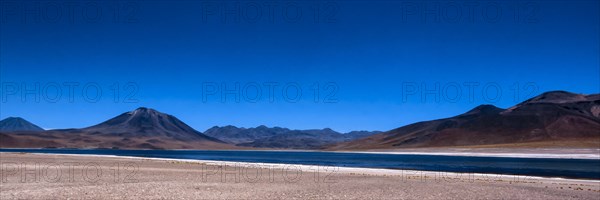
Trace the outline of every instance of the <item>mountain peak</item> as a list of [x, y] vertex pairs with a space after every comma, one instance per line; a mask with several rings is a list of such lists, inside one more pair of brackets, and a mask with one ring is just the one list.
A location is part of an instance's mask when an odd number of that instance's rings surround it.
[[167, 120], [170, 116], [166, 114], [159, 112], [155, 110], [143, 107], [141, 107], [131, 111], [127, 112], [120, 115], [104, 122], [93, 127], [102, 126], [128, 126], [147, 127], [151, 127], [158, 124], [160, 121]]
[[144, 107], [140, 107], [134, 110], [135, 111], [140, 111], [144, 112], [151, 111], [157, 111], [151, 108]]
[[133, 114], [142, 113], [148, 113], [163, 114], [158, 111], [150, 108], [142, 107], [140, 107], [134, 110], [129, 112], [129, 113]]
[[0, 122], [0, 131], [45, 131], [42, 128], [20, 117], [8, 117]]
[[255, 128], [258, 128], [264, 129], [268, 128], [266, 125], [261, 125], [257, 127]]
[[20, 117], [8, 117], [3, 120], [1, 121], [7, 120], [14, 121], [12, 120], [26, 121], [26, 120]]
[[587, 100], [587, 99], [586, 95], [573, 93], [572, 92], [562, 91], [548, 91], [550, 92], [546, 92], [534, 97], [527, 100], [520, 104], [539, 103], [565, 103], [570, 102], [583, 101]]
[[478, 106], [463, 114], [463, 115], [482, 114], [495, 114], [504, 111], [504, 109], [496, 107], [496, 106], [488, 104], [483, 104]]

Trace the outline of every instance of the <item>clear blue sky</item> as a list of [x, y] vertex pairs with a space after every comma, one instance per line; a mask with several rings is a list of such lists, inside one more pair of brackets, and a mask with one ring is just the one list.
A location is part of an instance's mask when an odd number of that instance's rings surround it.
[[[339, 131], [362, 130], [388, 130], [414, 122], [458, 115], [480, 104], [491, 104], [506, 108], [535, 95], [551, 90], [566, 90], [578, 93], [600, 93], [599, 47], [599, 1], [533, 1], [530, 5], [511, 1], [485, 1], [471, 6], [472, 1], [451, 4], [441, 1], [335, 1], [331, 4], [315, 1], [293, 1], [289, 4], [270, 5], [260, 1], [242, 1], [238, 10], [234, 3], [216, 4], [212, 1], [140, 2], [131, 4], [101, 1], [88, 5], [82, 3], [74, 6], [57, 1], [50, 5], [16, 1], [2, 2], [0, 17], [0, 71], [2, 98], [0, 117], [21, 116], [45, 128], [65, 128], [90, 126], [129, 110], [144, 106], [174, 115], [201, 132], [215, 125], [233, 125], [247, 127], [262, 125], [303, 129], [328, 127]], [[223, 103], [219, 96], [223, 83], [231, 90], [237, 81], [248, 92], [236, 103], [232, 94]], [[289, 102], [295, 95], [293, 86], [285, 99], [282, 87], [289, 85], [302, 87], [301, 100]], [[82, 95], [85, 84], [94, 84], [102, 90], [102, 97], [94, 103], [95, 90], [92, 86], [86, 99]], [[421, 95], [422, 87], [435, 88], [436, 83], [440, 84], [437, 102], [434, 94]], [[279, 83], [270, 102], [265, 83]], [[261, 84], [262, 96], [257, 102], [246, 101], [255, 97], [255, 84]], [[23, 94], [23, 89], [33, 89], [36, 83], [40, 84], [37, 103], [35, 94]], [[119, 102], [114, 102], [113, 83], [119, 83]], [[68, 82], [75, 82], [73, 101], [68, 97]], [[469, 83], [477, 83], [472, 100], [468, 97]], [[314, 83], [320, 86], [318, 102], [314, 101]], [[124, 98], [137, 87], [136, 91], [131, 103]], [[56, 97], [56, 84], [60, 84], [62, 96]], [[451, 100], [456, 98], [457, 84], [462, 91], [458, 100]], [[494, 100], [498, 85], [503, 95]], [[483, 95], [484, 86], [491, 95]], [[39, 16], [34, 12], [39, 5]], [[124, 87], [131, 82], [135, 87]]]

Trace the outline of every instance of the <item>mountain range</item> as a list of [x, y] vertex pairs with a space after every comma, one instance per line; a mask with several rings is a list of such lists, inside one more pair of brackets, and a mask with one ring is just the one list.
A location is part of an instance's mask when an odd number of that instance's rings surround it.
[[75, 129], [44, 130], [20, 118], [10, 118], [0, 121], [0, 148], [112, 148], [135, 149], [251, 149], [255, 148], [298, 149], [350, 150], [391, 149], [429, 147], [600, 147], [600, 94], [584, 95], [561, 91], [554, 91], [542, 94], [506, 109], [499, 108], [492, 105], [481, 105], [454, 117], [414, 123], [384, 132], [355, 131], [347, 133], [340, 133], [330, 129], [292, 130], [287, 128], [260, 126], [253, 128], [241, 128], [233, 126], [213, 127], [203, 133], [195, 130], [175, 117], [149, 108], [140, 108], [117, 116], [99, 124], [85, 128]]
[[205, 131], [204, 134], [238, 146], [254, 147], [261, 148], [279, 148], [302, 149], [316, 149], [326, 145], [347, 141], [349, 141], [373, 135], [382, 132], [376, 131], [354, 131], [347, 133], [340, 133], [328, 128], [323, 129], [303, 130], [291, 130], [287, 128], [276, 127], [270, 128], [263, 125], [254, 128], [240, 128], [233, 126], [226, 126], [222, 127], [216, 126]]
[[37, 129], [31, 127], [38, 127], [20, 118], [9, 118], [5, 119], [0, 132], [0, 147], [5, 148], [92, 148], [133, 149], [239, 149], [260, 148], [301, 149], [314, 149], [327, 145], [368, 136], [379, 132], [358, 131], [345, 134], [339, 133], [330, 129], [314, 130], [291, 130], [286, 128], [261, 126], [254, 128], [238, 128], [234, 126], [212, 127], [204, 133], [197, 131], [175, 117], [149, 108], [142, 107], [135, 110], [121, 114], [97, 125], [79, 129], [59, 129], [45, 131], [41, 128]]
[[142, 107], [130, 112], [126, 112], [113, 118], [101, 123], [90, 127], [79, 129], [62, 129], [39, 132], [35, 132], [24, 130], [7, 132], [3, 131], [0, 132], [0, 147], [7, 148], [90, 148], [159, 149], [234, 149], [238, 147], [226, 143], [215, 138], [207, 136], [195, 130], [172, 115], [164, 114], [152, 109]]
[[481, 105], [463, 114], [448, 118], [415, 123], [365, 138], [337, 144], [327, 148], [331, 150], [367, 149], [386, 149], [424, 147], [463, 146], [500, 147], [530, 147], [553, 146], [578, 147], [585, 146], [599, 148], [600, 142], [600, 94], [584, 95], [561, 91], [546, 92], [507, 109], [498, 108], [492, 105]]

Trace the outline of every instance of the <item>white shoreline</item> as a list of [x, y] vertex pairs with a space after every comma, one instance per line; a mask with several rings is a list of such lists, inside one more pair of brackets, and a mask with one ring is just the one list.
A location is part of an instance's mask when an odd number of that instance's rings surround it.
[[336, 151], [342, 153], [353, 153], [376, 154], [383, 154], [406, 155], [425, 155], [448, 156], [458, 156], [481, 157], [491, 157], [514, 158], [542, 158], [565, 159], [591, 159], [600, 160], [600, 154], [567, 154], [569, 153], [561, 154], [537, 153], [492, 153], [470, 152], [416, 152], [405, 152], [383, 151]]
[[[182, 159], [145, 157], [106, 155], [88, 154], [70, 154], [48, 153], [30, 153], [28, 154], [41, 155], [59, 155], [89, 157], [121, 158], [128, 159], [146, 160], [169, 161], [175, 161], [193, 163], [197, 163], [209, 165], [218, 165], [260, 168], [270, 168], [290, 170], [297, 169], [304, 171], [314, 172], [314, 167], [334, 167], [336, 170], [331, 173], [339, 173], [337, 172], [376, 175], [423, 176], [428, 176], [435, 177], [441, 175], [438, 173], [444, 173], [444, 177], [462, 177], [467, 174], [481, 179], [500, 180], [498, 179], [520, 181], [529, 180], [564, 181], [572, 182], [595, 183], [600, 183], [600, 180], [577, 179], [554, 177], [543, 177], [537, 176], [515, 175], [497, 174], [485, 173], [465, 173], [438, 171], [407, 170], [397, 169], [362, 168], [356, 167], [341, 167], [314, 165], [292, 164], [265, 163], [253, 162], [216, 161], [210, 160]], [[3, 153], [19, 153], [17, 152], [0, 152], [0, 156]], [[319, 171], [322, 172], [330, 172], [328, 171]], [[239, 166], [241, 162], [243, 165]]]

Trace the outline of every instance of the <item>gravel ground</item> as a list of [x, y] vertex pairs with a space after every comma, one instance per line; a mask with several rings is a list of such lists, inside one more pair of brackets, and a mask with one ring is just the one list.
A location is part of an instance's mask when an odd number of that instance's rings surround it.
[[0, 153], [1, 168], [0, 173], [0, 200], [11, 199], [597, 199], [600, 195], [600, 182], [590, 181], [523, 177], [471, 175], [435, 172], [396, 171], [387, 170], [337, 169], [332, 173], [332, 168], [320, 167], [299, 167], [292, 165], [252, 165], [223, 162], [193, 162], [172, 160], [62, 155], [51, 155], [12, 153]]

